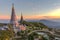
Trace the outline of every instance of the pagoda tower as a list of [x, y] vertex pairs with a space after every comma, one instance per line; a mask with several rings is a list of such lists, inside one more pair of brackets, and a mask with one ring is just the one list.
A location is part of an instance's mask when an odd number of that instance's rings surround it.
[[21, 17], [20, 22], [22, 25], [23, 21], [23, 17], [21, 12]]
[[13, 30], [16, 34], [17, 32], [17, 30], [16, 30], [18, 22], [17, 21], [16, 14], [15, 13], [14, 4], [12, 4], [12, 12], [11, 17], [10, 24], [12, 24], [13, 28]]
[[15, 24], [17, 19], [16, 20], [16, 16], [14, 8], [14, 4], [12, 4], [12, 11], [10, 23], [13, 25]]
[[23, 16], [21, 12], [20, 24], [23, 24]]
[[26, 30], [26, 25], [23, 24], [23, 22], [24, 22], [22, 13], [21, 12], [21, 17], [19, 22], [20, 24], [19, 26], [21, 31], [22, 29], [23, 31]]

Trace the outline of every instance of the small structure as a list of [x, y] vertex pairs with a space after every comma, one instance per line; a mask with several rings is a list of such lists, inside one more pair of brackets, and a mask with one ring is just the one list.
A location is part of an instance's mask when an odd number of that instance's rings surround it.
[[24, 22], [22, 13], [21, 12], [21, 17], [19, 23], [21, 24], [19, 26], [20, 30], [26, 30], [26, 25], [23, 24], [23, 22]]
[[50, 30], [48, 28], [44, 28], [41, 30], [48, 31]]
[[22, 24], [23, 25], [19, 25], [20, 30], [26, 30], [26, 26], [25, 26]]
[[5, 26], [0, 27], [0, 30], [8, 30], [9, 29], [7, 25], [3, 25]]

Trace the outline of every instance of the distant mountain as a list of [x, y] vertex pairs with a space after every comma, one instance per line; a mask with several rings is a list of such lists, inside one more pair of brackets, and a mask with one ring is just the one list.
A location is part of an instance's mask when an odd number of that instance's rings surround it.
[[49, 27], [54, 28], [60, 28], [60, 20], [58, 19], [54, 20], [56, 19], [52, 20], [53, 19], [49, 20], [45, 19], [41, 19], [39, 20], [28, 20], [26, 21], [33, 22], [40, 22], [44, 24]]
[[59, 22], [60, 22], [60, 19], [52, 19], [52, 21]]
[[[32, 22], [40, 22], [44, 24], [49, 27], [56, 28], [60, 28], [60, 20], [56, 19], [57, 20], [52, 20], [42, 19], [40, 20], [27, 20], [25, 21]], [[4, 19], [0, 19], [0, 23], [9, 23], [11, 21], [9, 20], [4, 20], [6, 19], [2, 20]]]
[[49, 27], [56, 28], [60, 28], [60, 22], [58, 22], [51, 20], [50, 20], [43, 19], [39, 21], [41, 22]]
[[5, 19], [0, 19], [0, 23], [9, 23], [10, 21], [11, 20]]

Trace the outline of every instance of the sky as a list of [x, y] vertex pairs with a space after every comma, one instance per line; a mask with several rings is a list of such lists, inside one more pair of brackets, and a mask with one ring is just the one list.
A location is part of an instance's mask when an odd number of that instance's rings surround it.
[[12, 7], [12, 3], [14, 3], [15, 12], [18, 17], [17, 18], [19, 19], [21, 15], [21, 11], [25, 19], [57, 19], [58, 18], [59, 20], [60, 16], [60, 0], [0, 0], [0, 19], [10, 19], [11, 13], [12, 9], [11, 11]]

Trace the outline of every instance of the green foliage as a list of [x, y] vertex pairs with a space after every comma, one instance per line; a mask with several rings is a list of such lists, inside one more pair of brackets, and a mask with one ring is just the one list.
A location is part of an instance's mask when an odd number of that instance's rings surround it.
[[[29, 37], [28, 40], [34, 40], [33, 36], [39, 36], [35, 33], [34, 33], [31, 35], [28, 36], [26, 35], [32, 31], [36, 30], [40, 30], [44, 28], [49, 28], [47, 26], [42, 23], [38, 22], [29, 22], [23, 21], [22, 25], [23, 24], [26, 25], [26, 30], [25, 31], [21, 31], [16, 34], [19, 36], [21, 36], [21, 38], [21, 40], [25, 39], [25, 38]], [[5, 31], [1, 30], [0, 31], [0, 40], [5, 40], [7, 37], [8, 39], [14, 36], [14, 35], [13, 31], [14, 33], [13, 28], [11, 24], [7, 24], [9, 28], [9, 30], [3, 30]], [[0, 24], [0, 26], [6, 25], [4, 24]], [[16, 40], [19, 40], [20, 38], [18, 39]], [[15, 40], [17, 39], [13, 39]]]
[[38, 38], [41, 40], [49, 40], [46, 38], [42, 35], [38, 35]]
[[19, 36], [21, 36], [25, 35], [25, 31], [21, 31], [17, 32], [18, 37]]
[[10, 38], [14, 35], [9, 31], [3, 30], [0, 30], [0, 38], [1, 40], [5, 40]]
[[34, 40], [34, 39], [33, 35], [29, 35], [28, 40]]
[[5, 25], [7, 24], [0, 23], [0, 27], [4, 26]]
[[38, 34], [36, 33], [32, 33], [32, 34], [28, 36], [28, 40], [34, 40], [34, 36], [38, 36]]
[[47, 26], [42, 23], [38, 22], [31, 22], [23, 21], [23, 23], [21, 24], [27, 25], [25, 26], [29, 26], [27, 27], [31, 29], [32, 27], [34, 30], [38, 29], [36, 30], [44, 28], [49, 28]]
[[12, 30], [12, 25], [10, 24], [6, 24], [0, 23], [0, 27], [4, 27], [2, 26], [7, 25], [8, 26], [8, 30], [0, 30], [0, 40], [8, 40], [12, 37], [13, 37], [14, 34]]

